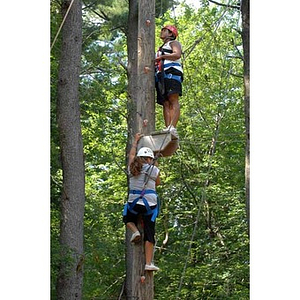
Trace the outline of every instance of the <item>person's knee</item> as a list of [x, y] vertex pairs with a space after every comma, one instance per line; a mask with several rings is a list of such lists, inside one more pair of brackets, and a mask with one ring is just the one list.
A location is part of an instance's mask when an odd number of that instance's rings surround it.
[[169, 104], [173, 105], [174, 106], [178, 106], [179, 104], [179, 95], [177, 94], [171, 94], [168, 99], [169, 100]]
[[170, 103], [167, 99], [166, 101], [164, 101], [163, 105], [164, 109], [165, 109], [169, 110], [170, 108]]
[[144, 241], [147, 242], [152, 243], [150, 244], [155, 244], [155, 237], [151, 235], [152, 236], [145, 236]]

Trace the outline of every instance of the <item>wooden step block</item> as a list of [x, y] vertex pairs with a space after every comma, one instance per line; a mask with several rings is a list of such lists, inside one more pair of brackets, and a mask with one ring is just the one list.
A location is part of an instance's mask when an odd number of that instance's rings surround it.
[[148, 147], [153, 150], [153, 151], [155, 155], [159, 153], [160, 154], [164, 157], [170, 156], [178, 149], [179, 145], [179, 138], [174, 135], [168, 132], [164, 132], [160, 131], [161, 132], [156, 132], [150, 133], [152, 134], [148, 136], [144, 136], [139, 140], [138, 145], [138, 150], [142, 147]]

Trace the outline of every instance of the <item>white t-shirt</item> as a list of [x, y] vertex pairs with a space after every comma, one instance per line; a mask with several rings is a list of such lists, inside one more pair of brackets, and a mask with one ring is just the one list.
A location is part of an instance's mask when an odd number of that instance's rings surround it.
[[[142, 191], [144, 186], [145, 181], [148, 181], [146, 185], [144, 190], [156, 190], [155, 182], [157, 177], [158, 177], [159, 171], [159, 170], [156, 166], [147, 164], [143, 164], [142, 169], [140, 174], [136, 176], [132, 176], [129, 169], [129, 173], [130, 177], [129, 182], [129, 186], [130, 190], [135, 190]], [[157, 195], [155, 194], [145, 194], [144, 196], [147, 200], [150, 206], [158, 205], [157, 204]], [[130, 203], [134, 201], [139, 195], [137, 194], [131, 194], [130, 192], [128, 200], [129, 204]], [[144, 205], [143, 199], [139, 199], [137, 203], [138, 204]], [[149, 180], [148, 180], [148, 176], [150, 176]], [[146, 175], [146, 171], [147, 173], [149, 175]]]
[[[176, 69], [182, 73], [183, 73], [183, 70], [181, 60], [180, 58], [176, 60], [169, 60], [166, 58], [165, 57], [164, 64], [164, 71], [165, 71], [172, 67], [175, 69]], [[173, 53], [173, 52], [172, 48], [170, 44], [175, 41], [168, 41], [167, 43], [162, 46], [162, 50], [164, 50], [166, 55]], [[156, 58], [162, 55], [162, 51], [159, 50], [156, 54]]]

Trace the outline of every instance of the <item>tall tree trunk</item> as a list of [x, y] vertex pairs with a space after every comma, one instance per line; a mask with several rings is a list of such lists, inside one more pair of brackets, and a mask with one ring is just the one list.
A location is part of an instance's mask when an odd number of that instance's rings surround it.
[[[57, 284], [57, 299], [62, 300], [82, 299], [83, 267], [84, 256], [83, 253], [83, 223], [84, 213], [85, 191], [83, 148], [80, 120], [79, 89], [79, 79], [81, 60], [82, 36], [82, 6], [80, 0], [75, 0], [72, 5], [69, 11], [62, 29], [62, 44], [58, 80], [58, 91], [57, 114], [63, 175], [63, 188], [61, 198], [61, 216], [60, 231], [61, 261]], [[71, 0], [64, 0], [62, 3], [62, 13], [65, 15], [71, 3]]]
[[128, 32], [127, 44], [128, 50], [128, 109], [129, 113], [128, 126], [130, 139], [137, 132], [148, 134], [155, 129], [155, 103], [154, 99], [155, 95], [154, 72], [155, 34], [155, 1], [151, 0], [129, 0]]
[[[148, 134], [155, 130], [155, 98], [154, 72], [155, 18], [155, 0], [129, 0], [128, 34], [127, 47], [128, 45], [128, 120], [128, 137], [127, 154], [131, 145], [134, 134], [138, 132]], [[126, 236], [126, 295], [127, 299], [136, 299], [151, 300], [154, 298], [153, 277], [153, 273], [144, 271], [145, 262], [144, 243], [132, 245], [129, 241], [131, 234], [127, 229]], [[144, 233], [140, 222], [137, 227]], [[145, 275], [145, 280], [142, 284], [141, 277]]]
[[250, 53], [250, 26], [249, 21], [250, 23], [249, 16], [250, 15], [249, 8], [249, 0], [242, 0], [241, 4], [242, 20], [242, 35], [244, 58], [244, 99], [245, 117], [246, 139], [246, 144], [245, 167], [245, 175], [246, 197], [246, 209], [248, 225], [248, 234], [250, 234]]

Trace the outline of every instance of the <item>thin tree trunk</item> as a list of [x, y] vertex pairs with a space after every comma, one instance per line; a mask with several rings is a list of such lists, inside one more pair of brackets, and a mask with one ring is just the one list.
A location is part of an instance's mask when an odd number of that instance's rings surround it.
[[[61, 199], [61, 216], [60, 231], [61, 261], [57, 284], [57, 299], [64, 300], [82, 299], [83, 267], [84, 258], [83, 251], [83, 227], [85, 192], [84, 163], [83, 154], [83, 146], [80, 122], [79, 90], [79, 79], [81, 60], [82, 34], [82, 6], [80, 0], [75, 0], [72, 5], [69, 11], [62, 29], [62, 44], [58, 80], [57, 120], [58, 124], [63, 175], [63, 187]], [[62, 1], [62, 12], [64, 16], [72, 1], [69, 0]]]
[[244, 99], [245, 117], [246, 139], [246, 144], [245, 167], [245, 175], [246, 197], [246, 209], [248, 225], [248, 234], [250, 234], [250, 53], [250, 33], [249, 14], [250, 16], [249, 7], [249, 0], [242, 0], [241, 6], [242, 18], [242, 34], [244, 57]]
[[[154, 68], [155, 11], [155, 0], [129, 0], [128, 36], [127, 42], [128, 50], [128, 134], [127, 154], [130, 148], [134, 134], [138, 132], [148, 134], [155, 130], [155, 101]], [[133, 245], [129, 242], [131, 236], [131, 232], [127, 230], [126, 235], [126, 282], [125, 287], [126, 299], [133, 299], [150, 300], [154, 299], [153, 273], [144, 271], [145, 262], [144, 243], [140, 243]], [[143, 229], [139, 221], [138, 227], [143, 235]], [[145, 276], [145, 282], [141, 281], [141, 276]]]

